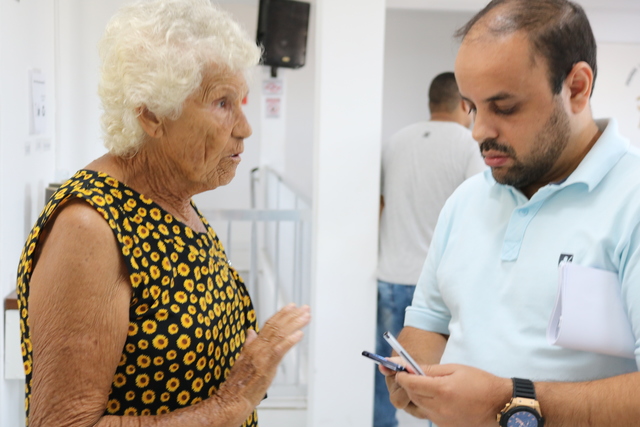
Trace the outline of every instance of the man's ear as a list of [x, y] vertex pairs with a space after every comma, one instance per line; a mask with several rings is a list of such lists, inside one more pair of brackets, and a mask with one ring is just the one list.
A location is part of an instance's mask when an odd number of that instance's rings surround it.
[[589, 104], [590, 97], [593, 89], [593, 84], [594, 80], [593, 71], [588, 63], [581, 61], [575, 64], [565, 80], [565, 84], [569, 90], [570, 96], [570, 101], [571, 109], [574, 114], [582, 112]]
[[153, 112], [149, 111], [146, 106], [142, 106], [137, 109], [138, 116], [137, 117], [138, 121], [142, 128], [149, 137], [154, 138], [160, 138], [164, 133], [163, 123], [157, 117]]
[[465, 100], [461, 98], [460, 101], [460, 107], [463, 113], [465, 114], [469, 114], [469, 109], [468, 105], [465, 101]]
[[469, 129], [471, 128], [472, 123], [473, 119], [470, 113], [470, 107], [468, 103], [463, 99], [461, 98], [459, 108], [457, 114], [458, 119], [457, 122], [461, 125]]

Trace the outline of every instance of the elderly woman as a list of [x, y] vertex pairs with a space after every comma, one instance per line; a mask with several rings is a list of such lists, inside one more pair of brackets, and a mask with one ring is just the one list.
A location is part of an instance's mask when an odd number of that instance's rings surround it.
[[104, 110], [103, 125], [108, 154], [90, 163], [66, 182], [50, 200], [28, 238], [19, 267], [18, 282], [26, 381], [26, 408], [29, 426], [257, 426], [255, 408], [263, 398], [284, 354], [303, 337], [300, 329], [310, 321], [309, 308], [290, 305], [274, 315], [257, 335], [256, 317], [244, 284], [227, 260], [222, 244], [190, 199], [193, 195], [231, 182], [243, 151], [243, 140], [252, 133], [240, 105], [248, 90], [242, 73], [257, 63], [260, 51], [227, 15], [213, 7], [208, 0], [157, 0], [124, 7], [110, 22], [100, 48], [103, 63], [100, 90]]

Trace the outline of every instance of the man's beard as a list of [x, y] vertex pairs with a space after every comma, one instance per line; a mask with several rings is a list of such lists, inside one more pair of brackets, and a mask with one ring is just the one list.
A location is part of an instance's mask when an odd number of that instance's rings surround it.
[[502, 173], [498, 175], [492, 167], [492, 174], [498, 183], [522, 189], [539, 182], [552, 168], [568, 143], [570, 133], [569, 120], [558, 99], [549, 119], [535, 139], [535, 146], [527, 158], [523, 159], [518, 159], [512, 147], [498, 143], [496, 139], [486, 139], [480, 145], [481, 153], [491, 150], [502, 152], [511, 157], [514, 164]]

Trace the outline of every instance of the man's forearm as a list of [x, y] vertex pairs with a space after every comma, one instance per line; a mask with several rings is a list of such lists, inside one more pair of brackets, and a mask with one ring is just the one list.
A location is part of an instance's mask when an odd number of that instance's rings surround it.
[[627, 374], [600, 380], [575, 383], [536, 382], [535, 387], [545, 421], [545, 427], [604, 427], [608, 426], [629, 427], [638, 425], [640, 418], [640, 405], [638, 405], [638, 390], [640, 390], [640, 372]]
[[441, 334], [423, 330], [412, 327], [404, 327], [397, 339], [407, 351], [416, 361], [419, 365], [428, 364], [435, 364], [439, 363], [447, 341], [447, 337]]

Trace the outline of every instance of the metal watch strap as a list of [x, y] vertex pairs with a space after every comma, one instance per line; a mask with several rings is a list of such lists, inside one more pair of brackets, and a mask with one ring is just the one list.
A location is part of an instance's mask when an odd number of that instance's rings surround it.
[[534, 386], [533, 382], [527, 379], [516, 378], [512, 378], [513, 384], [513, 396], [514, 398], [518, 397], [536, 400], [536, 395]]

